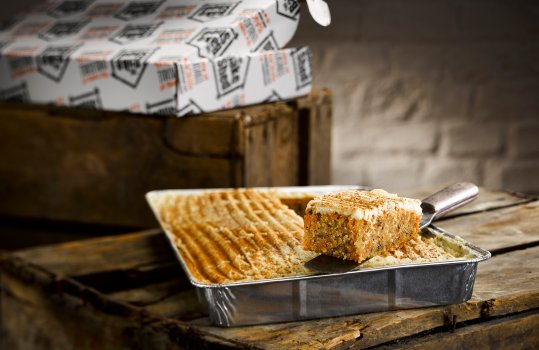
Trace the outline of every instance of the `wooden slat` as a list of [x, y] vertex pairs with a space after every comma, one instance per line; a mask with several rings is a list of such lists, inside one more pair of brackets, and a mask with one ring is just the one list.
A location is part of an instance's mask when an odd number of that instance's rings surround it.
[[[452, 306], [369, 314], [291, 323], [225, 329], [204, 325], [205, 318], [191, 323], [192, 327], [220, 338], [228, 339], [231, 344], [243, 344], [265, 348], [280, 348], [293, 346], [300, 348], [350, 346], [357, 348], [365, 348], [412, 336], [441, 327], [450, 328], [454, 318], [458, 325], [465, 325], [466, 321], [480, 322], [488, 320], [492, 317], [500, 317], [539, 308], [539, 246], [505, 253], [506, 248], [525, 242], [532, 244], [537, 241], [539, 202], [535, 202], [458, 217], [440, 222], [438, 225], [464, 237], [484, 248], [498, 250], [500, 254], [485, 262], [480, 263], [473, 297], [468, 303]], [[169, 250], [168, 258], [158, 258], [168, 247], [162, 236], [156, 231], [117, 237], [33, 249], [16, 253], [21, 256], [43, 264], [67, 274], [96, 273], [136, 267], [136, 262], [163, 264], [174, 259]], [[140, 286], [129, 290], [111, 294], [113, 298], [141, 305], [148, 313], [179, 319], [190, 319], [199, 313], [200, 309], [192, 290], [164, 293], [168, 286], [151, 288]], [[514, 232], [513, 239], [501, 239], [509, 232]], [[66, 265], [72, 258], [75, 262], [75, 268]], [[85, 263], [85, 253], [90, 255], [90, 264]], [[49, 256], [59, 255], [49, 263]], [[140, 294], [143, 287], [148, 291], [145, 295]], [[92, 269], [86, 265], [96, 265]], [[498, 239], [501, 243], [492, 243]]]
[[[245, 174], [244, 181], [237, 185], [250, 187], [265, 186], [276, 186], [288, 184], [298, 184], [298, 171], [299, 165], [297, 161], [298, 147], [298, 129], [297, 111], [280, 104], [280, 109], [264, 110], [268, 120], [264, 123], [258, 123], [254, 120], [245, 124], [249, 127], [245, 128], [244, 138], [245, 156], [243, 166], [243, 170]], [[244, 119], [249, 120], [251, 114], [246, 112]]]
[[185, 289], [185, 285], [182, 281], [170, 280], [164, 282], [117, 292], [107, 294], [111, 297], [137, 306], [144, 306], [157, 303]]
[[321, 90], [317, 94], [313, 94], [302, 99], [291, 103], [296, 105], [299, 113], [300, 152], [299, 156], [300, 172], [299, 176], [301, 185], [325, 185], [330, 183], [331, 175], [331, 136], [332, 114], [332, 96], [330, 90]]
[[165, 317], [168, 317], [181, 320], [191, 320], [191, 319], [203, 316], [206, 312], [204, 307], [199, 302], [195, 290], [191, 289], [177, 293], [158, 302], [150, 304], [144, 307], [145, 310], [151, 313]]
[[532, 309], [539, 307], [539, 247], [536, 247], [497, 256], [480, 264], [473, 297], [468, 303], [451, 306], [378, 313], [302, 322], [261, 326], [230, 328], [202, 327], [205, 331], [230, 339], [269, 349], [276, 349], [293, 344], [301, 348], [319, 347], [323, 346], [330, 347], [345, 342], [347, 346], [358, 348], [366, 348], [423, 332], [438, 327], [448, 326], [454, 315], [457, 322], [472, 320], [493, 316], [499, 316]]
[[212, 348], [229, 347], [237, 344], [199, 331], [182, 322], [150, 314], [130, 305], [119, 302], [68, 278], [64, 278], [47, 270], [10, 255], [0, 253], [0, 281], [1, 285], [0, 302], [0, 334], [0, 349], [127, 349], [140, 348], [165, 349], [200, 348], [211, 344]]
[[[187, 118], [144, 116], [124, 113], [43, 106], [31, 106], [11, 104], [0, 104], [0, 181], [0, 214], [15, 217], [71, 221], [89, 224], [113, 225], [133, 227], [152, 227], [157, 224], [144, 199], [144, 194], [153, 189], [289, 185], [299, 185], [298, 140], [298, 113], [290, 105], [280, 102]], [[310, 152], [316, 157], [318, 148]], [[318, 95], [314, 93], [311, 100], [315, 101]], [[324, 161], [323, 165], [329, 167], [329, 162]]]
[[539, 201], [535, 201], [530, 203], [512, 207], [471, 215], [463, 216], [441, 221], [439, 221], [436, 225], [450, 232], [460, 236], [484, 249], [496, 251], [502, 249], [507, 249], [511, 247], [539, 242]]
[[387, 349], [434, 349], [432, 350], [444, 349], [531, 349], [530, 350], [539, 348], [539, 312], [538, 310], [511, 316], [461, 328], [453, 332], [444, 332], [389, 344], [373, 348], [378, 350]]
[[77, 276], [111, 271], [140, 269], [147, 266], [164, 265], [176, 261], [172, 250], [160, 230], [155, 229], [138, 233], [77, 241], [17, 251], [15, 255], [26, 259], [64, 275]]
[[[411, 310], [352, 316], [311, 321], [261, 326], [224, 329], [199, 325], [194, 327], [228, 339], [233, 343], [241, 343], [268, 348], [279, 348], [284, 346], [311, 347], [346, 345], [351, 345], [362, 348], [381, 344], [439, 327], [448, 326], [448, 322], [455, 315], [457, 322], [480, 319], [485, 317], [506, 315], [539, 307], [539, 247], [499, 255], [480, 265], [473, 299], [467, 304], [445, 307]], [[189, 303], [180, 303], [183, 298], [176, 295], [177, 302], [174, 297], [162, 299], [169, 301], [168, 306], [161, 304], [157, 308], [149, 309], [153, 312], [162, 312], [181, 319], [184, 313], [192, 315], [193, 311], [188, 311]], [[176, 307], [183, 304], [184, 309]]]

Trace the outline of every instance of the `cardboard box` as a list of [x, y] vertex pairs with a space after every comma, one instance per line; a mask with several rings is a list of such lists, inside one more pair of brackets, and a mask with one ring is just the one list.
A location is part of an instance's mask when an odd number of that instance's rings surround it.
[[307, 94], [311, 88], [311, 51], [307, 48], [282, 49], [294, 34], [299, 18], [299, 3], [295, 0], [210, 0], [202, 2], [197, 0], [162, 0], [140, 1], [100, 0], [68, 0], [49, 2], [25, 16], [7, 23], [0, 32], [0, 100], [74, 106], [83, 106], [109, 110], [125, 110], [141, 113], [186, 116], [264, 102], [290, 99]]

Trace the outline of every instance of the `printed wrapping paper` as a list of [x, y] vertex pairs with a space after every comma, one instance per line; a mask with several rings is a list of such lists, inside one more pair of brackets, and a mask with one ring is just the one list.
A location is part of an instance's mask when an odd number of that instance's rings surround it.
[[133, 112], [184, 116], [270, 101], [289, 99], [307, 94], [311, 88], [311, 51], [307, 48], [282, 49], [295, 33], [299, 18], [299, 3], [295, 0], [174, 0], [140, 1], [98, 0], [67, 0], [47, 2], [26, 15], [4, 23], [0, 29], [0, 99], [4, 100], [73, 106], [81, 106], [112, 110], [128, 110]]

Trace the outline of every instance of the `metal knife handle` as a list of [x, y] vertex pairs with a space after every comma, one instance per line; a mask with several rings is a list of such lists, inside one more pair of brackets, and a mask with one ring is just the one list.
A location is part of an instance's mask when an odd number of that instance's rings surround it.
[[477, 186], [471, 183], [465, 182], [460, 182], [449, 186], [434, 194], [429, 196], [423, 200], [421, 206], [424, 212], [434, 213], [433, 220], [440, 218], [448, 212], [453, 210], [475, 199], [479, 195], [479, 190]]

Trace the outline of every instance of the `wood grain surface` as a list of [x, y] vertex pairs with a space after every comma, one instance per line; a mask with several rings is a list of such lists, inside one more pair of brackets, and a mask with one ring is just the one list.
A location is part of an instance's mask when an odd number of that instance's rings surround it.
[[[290, 102], [279, 102], [190, 117], [143, 116], [120, 112], [0, 103], [0, 215], [11, 218], [51, 220], [128, 227], [152, 227], [157, 224], [144, 199], [145, 193], [154, 189], [207, 188], [323, 184], [329, 184], [331, 117], [331, 94], [325, 89]], [[311, 122], [300, 124], [300, 117]], [[313, 130], [302, 130], [306, 126]]]
[[[193, 288], [189, 284], [159, 230], [147, 231], [124, 235], [41, 247], [3, 254], [0, 265], [2, 292], [4, 345], [16, 347], [35, 346], [39, 348], [67, 348], [75, 346], [80, 349], [150, 347], [158, 349], [218, 347], [278, 349], [345, 348], [361, 349], [375, 347], [384, 348], [537, 348], [539, 316], [539, 202], [531, 198], [481, 188], [480, 198], [464, 212], [440, 222], [439, 226], [494, 252], [492, 259], [479, 264], [472, 299], [463, 304], [339, 317], [259, 326], [224, 328], [210, 326]], [[85, 329], [75, 326], [84, 321]]]

